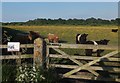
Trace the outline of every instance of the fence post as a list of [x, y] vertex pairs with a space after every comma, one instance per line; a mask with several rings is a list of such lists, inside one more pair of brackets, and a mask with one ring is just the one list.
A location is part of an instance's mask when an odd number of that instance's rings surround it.
[[47, 44], [47, 51], [46, 56], [47, 60], [46, 63], [46, 67], [49, 68], [49, 48]]
[[21, 64], [21, 52], [16, 52], [16, 54], [18, 57], [18, 59], [16, 59], [17, 66], [20, 66]]
[[33, 62], [34, 60], [33, 65], [36, 66], [37, 68], [42, 67], [43, 67], [43, 39], [41, 38], [36, 38], [34, 41], [34, 49]]

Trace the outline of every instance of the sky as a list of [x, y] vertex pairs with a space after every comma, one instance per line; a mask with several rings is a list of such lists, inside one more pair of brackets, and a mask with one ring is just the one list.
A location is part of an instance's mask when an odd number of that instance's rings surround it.
[[119, 0], [0, 0], [3, 2], [119, 2]]
[[114, 19], [118, 17], [118, 2], [2, 2], [2, 22], [24, 22], [30, 20], [32, 20], [38, 18], [44, 18], [49, 19], [47, 18], [54, 19], [62, 18], [65, 19], [71, 19], [75, 18], [80, 19], [86, 19], [92, 17], [96, 18], [109, 19]]

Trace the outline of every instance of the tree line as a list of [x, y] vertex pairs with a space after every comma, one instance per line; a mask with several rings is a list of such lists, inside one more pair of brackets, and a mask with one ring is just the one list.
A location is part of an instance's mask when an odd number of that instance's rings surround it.
[[39, 18], [32, 20], [31, 20], [24, 22], [14, 22], [6, 23], [2, 23], [2, 25], [29, 25], [27, 26], [34, 25], [89, 25], [93, 26], [108, 25], [119, 25], [120, 23], [120, 18], [113, 19], [111, 20], [107, 20], [99, 18], [98, 19], [91, 17], [93, 18], [83, 19], [75, 19], [77, 18], [71, 19], [61, 19], [63, 18], [55, 19], [47, 19]]

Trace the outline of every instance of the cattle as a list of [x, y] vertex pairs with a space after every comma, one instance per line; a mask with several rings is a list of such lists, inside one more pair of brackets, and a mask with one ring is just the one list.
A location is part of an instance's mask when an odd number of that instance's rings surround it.
[[29, 39], [28, 35], [30, 34], [26, 33], [26, 34], [21, 33], [17, 33], [16, 36], [13, 37], [11, 41], [14, 42], [20, 42], [20, 44], [31, 44], [33, 42]]
[[59, 39], [59, 37], [55, 34], [53, 34], [49, 33], [48, 36], [48, 41], [51, 43], [58, 43]]
[[84, 34], [86, 33], [82, 34], [77, 34], [76, 37], [76, 44], [82, 44], [86, 43], [87, 38], [88, 34]]
[[117, 32], [119, 30], [117, 29], [112, 29], [112, 32]]
[[12, 36], [6, 31], [2, 31], [2, 44], [7, 44], [7, 42], [10, 42], [12, 38]]
[[[110, 40], [104, 39], [97, 41], [91, 40], [87, 40], [87, 38], [88, 34], [84, 34], [86, 33], [82, 34], [77, 34], [76, 37], [76, 44], [88, 44], [97, 45], [95, 46], [100, 45], [107, 45]], [[105, 50], [95, 49], [85, 49], [85, 54], [88, 56], [92, 56], [93, 53], [97, 53], [97, 56], [101, 56], [99, 55]]]
[[[92, 44], [97, 46], [98, 45], [107, 45], [110, 40], [104, 39], [97, 41], [92, 40], [90, 41], [86, 41], [86, 44]], [[97, 49], [85, 49], [85, 52], [87, 56], [92, 56], [93, 53], [97, 53], [97, 56], [101, 56], [99, 55], [105, 50]]]

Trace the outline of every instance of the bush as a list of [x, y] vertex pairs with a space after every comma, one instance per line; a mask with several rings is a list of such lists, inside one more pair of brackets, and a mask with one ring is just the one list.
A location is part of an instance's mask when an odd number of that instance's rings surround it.
[[23, 66], [21, 66], [17, 68], [17, 72], [16, 79], [15, 80], [20, 82], [24, 82], [22, 81], [27, 82], [34, 82], [39, 83], [37, 82], [44, 83], [58, 83], [58, 82], [60, 78], [58, 78], [57, 73], [53, 70], [55, 69], [51, 68], [47, 70], [45, 70], [41, 68], [37, 68], [33, 66], [34, 67], [25, 65]]
[[6, 82], [5, 83], [8, 81], [14, 81], [16, 77], [16, 71], [17, 73], [16, 68], [16, 66], [14, 65], [9, 65], [3, 64], [2, 67], [2, 82]]

